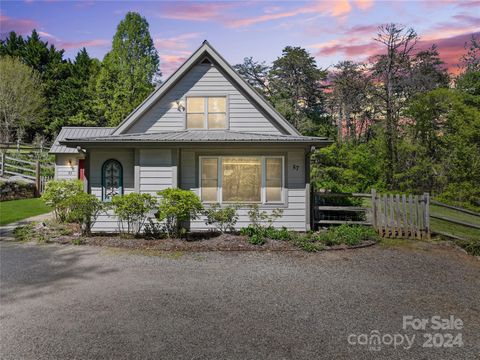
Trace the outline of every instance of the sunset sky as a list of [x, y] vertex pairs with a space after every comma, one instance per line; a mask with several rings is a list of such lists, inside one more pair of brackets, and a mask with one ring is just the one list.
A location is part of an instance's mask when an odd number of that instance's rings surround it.
[[81, 47], [85, 47], [92, 56], [102, 58], [109, 49], [118, 23], [128, 11], [136, 11], [145, 16], [150, 25], [150, 32], [160, 55], [161, 67], [164, 77], [170, 74], [207, 38], [231, 64], [240, 63], [244, 57], [251, 56], [256, 60], [270, 62], [277, 58], [286, 45], [305, 47], [314, 55], [320, 67], [328, 67], [343, 59], [364, 60], [378, 52], [377, 44], [373, 41], [378, 25], [389, 22], [400, 23], [414, 28], [421, 37], [419, 47], [427, 47], [433, 43], [437, 44], [442, 57], [452, 71], [464, 50], [464, 44], [472, 34], [480, 31], [480, 1], [383, 1], [365, 0], [311, 1], [225, 1], [196, 2], [138, 1], [29, 1], [2, 1], [0, 7], [0, 31], [2, 38], [11, 30], [26, 36], [35, 28], [44, 39], [65, 50], [65, 56], [72, 58]]

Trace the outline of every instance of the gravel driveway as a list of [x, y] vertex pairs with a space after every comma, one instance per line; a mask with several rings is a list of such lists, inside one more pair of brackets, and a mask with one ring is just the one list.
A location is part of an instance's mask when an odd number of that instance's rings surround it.
[[[427, 250], [379, 246], [363, 249], [313, 254], [299, 252], [277, 253], [272, 252], [188, 253], [148, 254], [84, 246], [42, 246], [0, 242], [1, 264], [0, 354], [3, 359], [301, 359], [478, 359], [480, 352], [480, 261], [454, 250], [434, 249]], [[449, 348], [423, 348], [424, 333], [439, 331], [402, 330], [402, 315], [410, 315], [416, 318], [447, 317], [452, 314], [464, 322], [461, 330], [441, 331], [442, 337], [444, 333], [462, 334], [464, 346]], [[370, 349], [368, 345], [349, 344], [348, 339], [361, 342], [359, 335], [370, 334], [374, 330], [384, 334], [416, 335], [412, 348], [382, 344], [380, 350]]]

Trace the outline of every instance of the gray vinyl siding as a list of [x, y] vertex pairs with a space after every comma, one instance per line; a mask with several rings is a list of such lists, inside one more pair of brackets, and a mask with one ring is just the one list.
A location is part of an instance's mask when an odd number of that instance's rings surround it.
[[286, 133], [281, 131], [254, 105], [250, 101], [228, 78], [213, 65], [199, 64], [194, 67], [129, 129], [126, 133], [145, 133], [181, 130], [185, 130], [185, 112], [177, 110], [176, 101], [182, 99], [184, 105], [186, 96], [223, 96], [227, 96], [227, 117], [229, 117], [229, 130], [273, 134], [279, 134]]
[[[78, 179], [78, 159], [82, 158], [82, 156], [78, 154], [55, 154], [55, 180], [69, 180]], [[72, 163], [72, 166], [69, 165], [69, 159]]]
[[[181, 154], [181, 179], [180, 186], [184, 189], [189, 189], [200, 195], [198, 175], [198, 156], [203, 155], [225, 155], [240, 154], [244, 155], [248, 154], [253, 155], [278, 155], [285, 156], [285, 188], [286, 194], [285, 203], [281, 205], [261, 205], [260, 209], [271, 213], [272, 209], [279, 207], [283, 209], [283, 216], [274, 223], [275, 228], [284, 226], [292, 230], [305, 231], [307, 219], [306, 214], [306, 194], [305, 171], [305, 150], [301, 149], [285, 152], [278, 150], [267, 151], [245, 150], [241, 152], [238, 150], [209, 150], [206, 154], [206, 150], [199, 150], [183, 150]], [[249, 221], [248, 212], [249, 208], [242, 208], [238, 210], [239, 219], [236, 226], [237, 229], [248, 225]], [[203, 217], [197, 220], [192, 221], [190, 225], [192, 230], [208, 230]]]
[[[124, 195], [135, 191], [134, 178], [134, 155], [135, 151], [132, 149], [92, 149], [90, 152], [90, 176], [89, 174], [90, 189], [91, 193], [101, 199], [102, 195], [102, 177], [101, 173], [103, 164], [107, 159], [116, 159], [121, 163], [123, 170], [123, 183]], [[112, 232], [116, 232], [118, 229], [118, 223], [116, 218], [110, 210], [107, 214], [100, 215], [93, 227], [93, 231]]]
[[156, 195], [156, 192], [167, 188], [176, 186], [173, 182], [172, 153], [172, 149], [139, 149], [139, 189], [140, 193], [148, 193], [152, 195]]

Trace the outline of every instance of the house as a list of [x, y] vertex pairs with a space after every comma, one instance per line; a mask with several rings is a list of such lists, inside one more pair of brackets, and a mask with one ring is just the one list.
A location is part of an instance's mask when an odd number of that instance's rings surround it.
[[[309, 188], [309, 157], [312, 149], [331, 144], [326, 138], [303, 136], [254, 90], [206, 40], [185, 62], [181, 67], [150, 95], [122, 122], [115, 128], [63, 128], [50, 151], [56, 155], [56, 179], [79, 178], [84, 180], [86, 190], [107, 202], [114, 195], [135, 192], [156, 194], [157, 191], [170, 187], [178, 187], [194, 191], [204, 203], [240, 204], [238, 228], [249, 224], [248, 210], [252, 204], [258, 204], [261, 210], [283, 209], [283, 216], [275, 222], [275, 226], [285, 226], [293, 230], [304, 231], [310, 229]], [[117, 220], [110, 214], [101, 217], [94, 226], [95, 231], [117, 231]], [[203, 219], [190, 222], [191, 230], [203, 230], [207, 228]]]

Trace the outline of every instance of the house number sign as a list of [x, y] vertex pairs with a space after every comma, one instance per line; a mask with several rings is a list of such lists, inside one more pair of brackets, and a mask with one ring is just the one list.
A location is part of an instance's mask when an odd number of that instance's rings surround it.
[[293, 164], [292, 168], [293, 166], [293, 170], [298, 171], [300, 167], [298, 166], [300, 165]]

